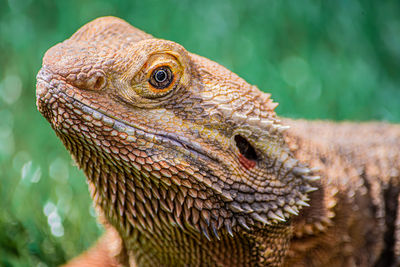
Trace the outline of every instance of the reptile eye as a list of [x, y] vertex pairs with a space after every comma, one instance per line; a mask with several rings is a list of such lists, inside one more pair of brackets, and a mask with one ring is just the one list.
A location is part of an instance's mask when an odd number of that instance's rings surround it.
[[149, 83], [155, 88], [160, 89], [164, 89], [168, 87], [172, 82], [174, 77], [172, 72], [170, 68], [168, 67], [163, 66], [158, 68], [153, 71], [149, 80]]

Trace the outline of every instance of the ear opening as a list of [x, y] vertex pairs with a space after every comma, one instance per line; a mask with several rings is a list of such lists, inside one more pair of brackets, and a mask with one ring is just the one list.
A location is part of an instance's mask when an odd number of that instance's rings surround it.
[[257, 154], [254, 148], [247, 140], [247, 139], [240, 135], [235, 135], [234, 138], [236, 145], [239, 150], [239, 151], [246, 159], [256, 161], [258, 158]]

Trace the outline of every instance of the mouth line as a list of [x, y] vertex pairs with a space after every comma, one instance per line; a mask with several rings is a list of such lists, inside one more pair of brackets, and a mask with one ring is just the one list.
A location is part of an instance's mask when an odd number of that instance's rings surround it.
[[[103, 122], [104, 126], [108, 126], [121, 133], [138, 138], [145, 136], [147, 140], [154, 137], [168, 143], [173, 147], [179, 147], [190, 153], [190, 155], [196, 159], [200, 157], [202, 158], [206, 158], [219, 164], [220, 160], [216, 157], [208, 152], [198, 143], [184, 136], [179, 136], [175, 134], [167, 132], [157, 133], [151, 132], [139, 126], [134, 126], [129, 123], [107, 113], [99, 109], [99, 110], [92, 108], [78, 100], [68, 95], [59, 89], [58, 95], [73, 106], [85, 114], [91, 116], [92, 118]], [[53, 91], [53, 96], [56, 88], [51, 86], [47, 89]]]

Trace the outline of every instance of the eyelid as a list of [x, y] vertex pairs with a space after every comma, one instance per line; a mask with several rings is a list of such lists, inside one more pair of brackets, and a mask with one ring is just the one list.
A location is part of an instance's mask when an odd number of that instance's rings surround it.
[[[180, 60], [178, 56], [168, 53], [155, 53], [157, 54], [152, 54], [142, 66], [142, 67], [131, 80], [131, 88], [138, 96], [143, 98], [152, 99], [161, 98], [169, 94], [174, 91], [181, 82], [182, 77], [185, 73], [185, 69]], [[166, 87], [162, 89], [153, 86], [150, 82], [153, 73], [156, 69], [161, 67], [165, 67], [169, 68], [173, 76], [171, 83]]]
[[174, 74], [176, 73], [175, 70], [176, 70], [178, 66], [176, 64], [172, 64], [169, 62], [161, 61], [155, 64], [154, 64], [147, 68], [147, 76], [150, 77], [152, 75], [153, 71], [157, 69], [157, 68], [164, 67], [169, 67]]

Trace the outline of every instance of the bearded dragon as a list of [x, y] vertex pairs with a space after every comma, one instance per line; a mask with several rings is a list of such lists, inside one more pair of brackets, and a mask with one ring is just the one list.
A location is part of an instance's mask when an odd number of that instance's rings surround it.
[[101, 17], [85, 25], [68, 39], [48, 50], [43, 59], [43, 65], [38, 74], [36, 91], [38, 108], [86, 176], [94, 203], [107, 230], [105, 236], [89, 251], [70, 262], [70, 266], [346, 266], [395, 266], [399, 264], [400, 246], [399, 216], [400, 168], [400, 125], [379, 122], [359, 123], [294, 120], [278, 117], [274, 111], [277, 104], [265, 93], [222, 66], [208, 59], [191, 53], [175, 42], [155, 38], [115, 17]]

